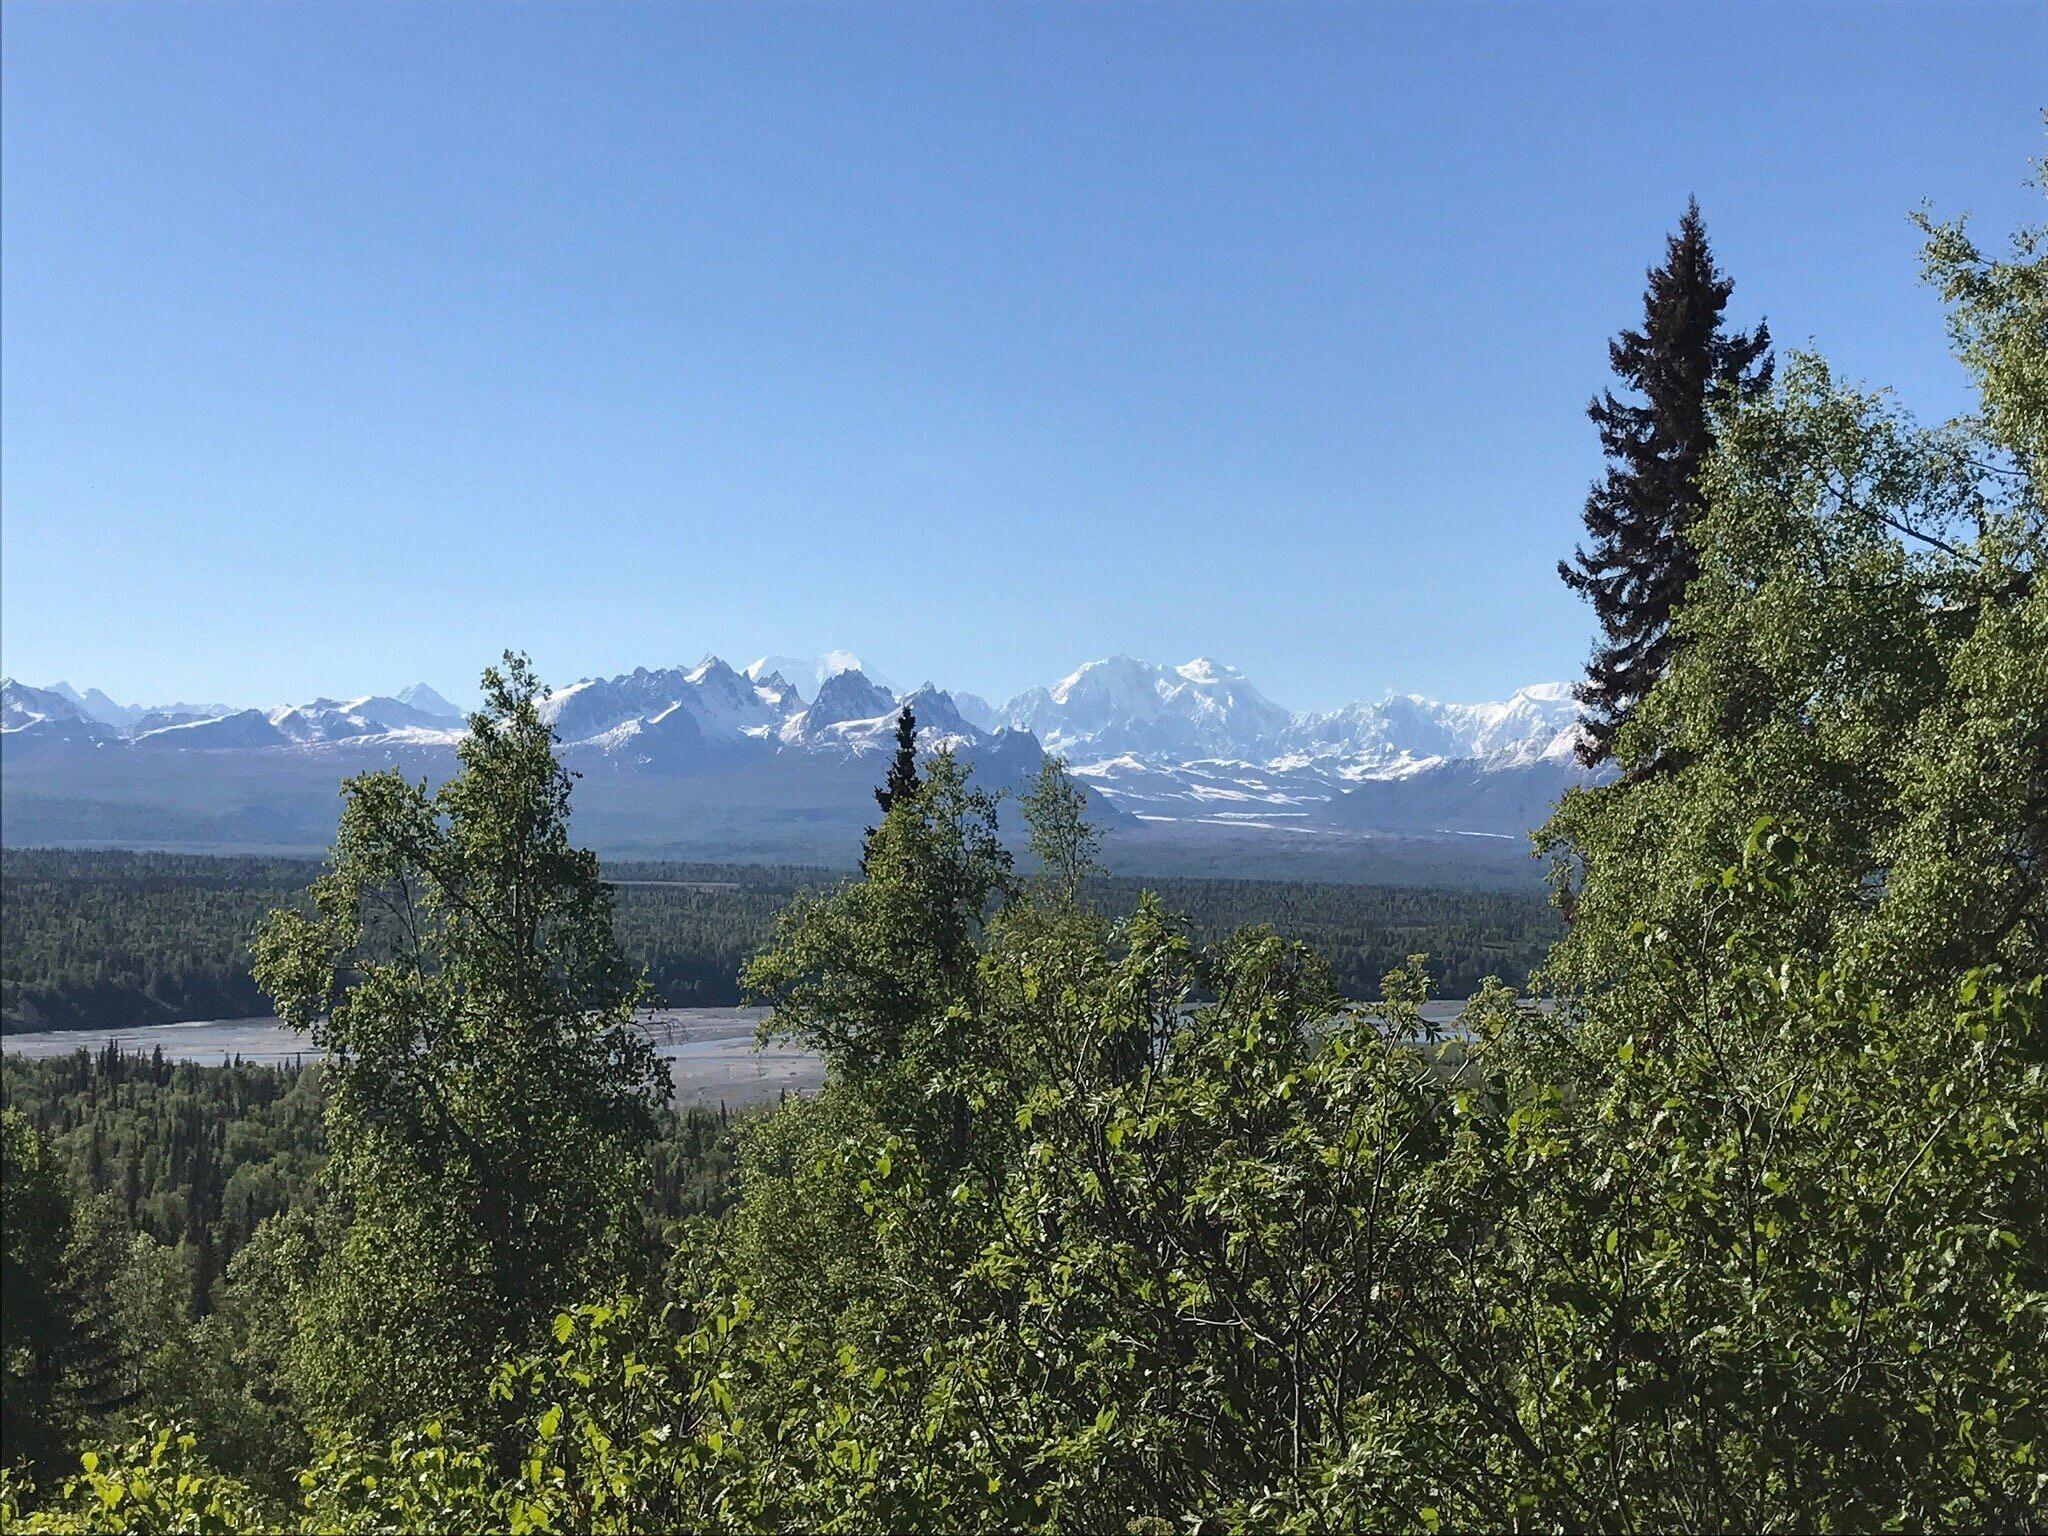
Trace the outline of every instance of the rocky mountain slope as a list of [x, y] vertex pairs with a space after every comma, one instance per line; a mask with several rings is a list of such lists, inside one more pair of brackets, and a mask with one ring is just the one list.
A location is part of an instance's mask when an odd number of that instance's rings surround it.
[[[1062, 754], [1095, 797], [1100, 819], [1126, 833], [1170, 826], [1180, 842], [1220, 828], [1239, 835], [1341, 842], [1379, 835], [1519, 838], [1566, 786], [1579, 781], [1573, 704], [1565, 684], [1531, 686], [1497, 702], [1458, 704], [1399, 694], [1318, 714], [1287, 711], [1234, 668], [1208, 657], [1169, 667], [1115, 655], [996, 706], [928, 684], [898, 693], [837, 651], [808, 662], [767, 656], [741, 671], [718, 659], [581, 680], [557, 690], [545, 705], [568, 764], [583, 777], [578, 817], [632, 849], [787, 855], [846, 840], [874, 813], [869, 796], [905, 705], [914, 710], [923, 749], [951, 748], [972, 764], [979, 781], [999, 789], [1021, 784], [1049, 751]], [[450, 770], [466, 724], [454, 704], [422, 682], [396, 692], [261, 708], [120, 704], [97, 689], [28, 686], [10, 679], [0, 686], [0, 778], [6, 798], [8, 842], [323, 843], [332, 825], [332, 790], [343, 775], [385, 765], [433, 778]]]

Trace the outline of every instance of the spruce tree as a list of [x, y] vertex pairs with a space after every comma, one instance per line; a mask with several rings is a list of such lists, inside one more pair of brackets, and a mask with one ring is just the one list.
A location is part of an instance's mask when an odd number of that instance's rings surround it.
[[[897, 801], [915, 792], [921, 786], [916, 763], [916, 728], [913, 708], [907, 703], [901, 707], [897, 722], [895, 748], [890, 768], [883, 784], [874, 791], [874, 797], [885, 816]], [[866, 872], [868, 857], [877, 829], [870, 826], [864, 836], [861, 869]]]
[[1625, 330], [1608, 346], [1612, 370], [1641, 403], [1605, 390], [1587, 408], [1610, 463], [1588, 495], [1583, 515], [1589, 538], [1558, 571], [1569, 587], [1590, 597], [1602, 634], [1577, 692], [1585, 735], [1580, 758], [1591, 767], [1611, 756], [1615, 734], [1634, 707], [1669, 667], [1675, 643], [1670, 620], [1698, 566], [1688, 531], [1699, 505], [1698, 474], [1713, 443], [1713, 404], [1723, 393], [1746, 399], [1769, 387], [1772, 369], [1766, 324], [1750, 332], [1726, 332], [1721, 321], [1734, 284], [1715, 265], [1695, 198], [1668, 242], [1665, 263], [1648, 274], [1642, 330]]
[[916, 729], [914, 713], [910, 705], [904, 704], [901, 709], [896, 727], [895, 750], [890, 769], [884, 784], [873, 793], [885, 816], [898, 800], [914, 793], [920, 784], [916, 763]]

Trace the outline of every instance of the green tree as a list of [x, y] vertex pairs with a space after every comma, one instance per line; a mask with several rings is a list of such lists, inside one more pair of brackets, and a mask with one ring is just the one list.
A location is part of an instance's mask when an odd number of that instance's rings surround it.
[[48, 1465], [65, 1444], [64, 1372], [75, 1337], [75, 1323], [66, 1301], [64, 1258], [71, 1232], [73, 1205], [68, 1185], [33, 1129], [17, 1110], [0, 1111], [0, 1351], [4, 1351], [4, 1381], [0, 1395], [0, 1462]]
[[1584, 520], [1591, 543], [1558, 569], [1567, 585], [1590, 600], [1603, 634], [1578, 691], [1586, 740], [1581, 756], [1591, 765], [1609, 757], [1615, 733], [1668, 666], [1683, 637], [1670, 622], [1696, 569], [1691, 527], [1703, 498], [1698, 476], [1713, 447], [1716, 399], [1747, 399], [1768, 386], [1771, 375], [1768, 330], [1761, 322], [1753, 333], [1726, 332], [1721, 321], [1734, 286], [1713, 260], [1696, 200], [1690, 201], [1662, 265], [1648, 273], [1642, 329], [1622, 332], [1609, 346], [1612, 369], [1641, 403], [1605, 391], [1588, 407], [1611, 465], [1587, 497]]
[[1088, 823], [1086, 797], [1061, 759], [1048, 755], [1021, 804], [1027, 826], [1027, 847], [1039, 865], [1042, 877], [1064, 901], [1077, 901], [1085, 881], [1100, 870], [1094, 859], [1100, 848], [1100, 833]]
[[836, 1076], [862, 1080], [886, 1080], [915, 1093], [937, 1054], [947, 1052], [948, 1012], [972, 984], [976, 946], [992, 904], [1009, 882], [1010, 857], [998, 839], [995, 797], [969, 786], [967, 768], [943, 749], [930, 759], [923, 779], [911, 794], [895, 801], [869, 841], [863, 877], [822, 896], [801, 895], [779, 919], [774, 941], [749, 963], [744, 978], [748, 991], [773, 1003], [772, 1032], [818, 1048]]
[[1693, 530], [1701, 567], [1675, 623], [1686, 642], [1670, 672], [1613, 742], [1625, 770], [1673, 750], [1665, 775], [1567, 795], [1539, 841], [1554, 854], [1553, 878], [1572, 920], [1547, 970], [1553, 986], [1590, 991], [1633, 974], [1631, 928], [1642, 919], [1683, 931], [1700, 923], [1705, 880], [1740, 856], [1740, 830], [1766, 814], [1800, 835], [1805, 863], [1801, 901], [1781, 914], [1777, 943], [1802, 955], [1882, 945], [1895, 985], [1945, 992], [1965, 969], [1998, 960], [2019, 978], [2040, 970], [2048, 950], [2048, 728], [2048, 609], [2034, 576], [2048, 550], [2048, 523], [2027, 430], [2040, 416], [2011, 391], [2040, 375], [2048, 330], [2027, 320], [2040, 304], [2040, 236], [2022, 236], [2016, 264], [1985, 263], [1951, 226], [1930, 226], [1929, 268], [1960, 306], [1954, 329], [1984, 406], [1976, 416], [1924, 429], [1883, 395], [1842, 386], [1820, 358], [1797, 355], [1769, 395], [1730, 409], [1704, 476], [1707, 506]]
[[313, 887], [314, 912], [278, 911], [256, 937], [257, 975], [288, 1022], [311, 1031], [327, 1054], [329, 1176], [350, 1214], [345, 1233], [300, 1299], [303, 1340], [293, 1357], [299, 1385], [323, 1423], [390, 1426], [427, 1411], [465, 1412], [493, 1357], [530, 1337], [559, 1304], [616, 1280], [630, 1266], [654, 1110], [669, 1089], [663, 1066], [629, 1022], [642, 988], [611, 940], [609, 896], [592, 856], [568, 842], [570, 779], [556, 761], [539, 684], [522, 658], [483, 674], [484, 704], [459, 749], [460, 771], [433, 792], [390, 771], [351, 779], [328, 870]]
[[45, 1472], [62, 1461], [76, 1436], [138, 1400], [150, 1356], [166, 1337], [182, 1330], [189, 1281], [180, 1268], [182, 1255], [130, 1230], [114, 1203], [104, 1196], [76, 1199], [57, 1158], [20, 1113], [11, 1108], [0, 1113], [0, 1187], [4, 1187], [4, 1253], [0, 1256], [0, 1351], [4, 1351], [4, 1383], [0, 1383], [0, 1463], [25, 1465], [31, 1472]]
[[286, 1529], [284, 1508], [253, 1493], [239, 1480], [218, 1474], [199, 1449], [196, 1436], [173, 1427], [150, 1424], [138, 1437], [107, 1449], [83, 1452], [79, 1471], [57, 1483], [49, 1500], [37, 1500], [34, 1484], [0, 1473], [0, 1529], [53, 1536], [173, 1536], [224, 1536], [233, 1532]]
[[[913, 708], [906, 702], [898, 709], [894, 737], [894, 749], [885, 782], [874, 791], [874, 798], [885, 816], [896, 802], [914, 795], [920, 783], [917, 767], [916, 723]], [[863, 868], [877, 830], [870, 827], [864, 836], [862, 858]]]
[[899, 708], [895, 727], [894, 748], [889, 771], [884, 784], [875, 791], [875, 799], [885, 815], [896, 801], [914, 794], [918, 786], [916, 724], [913, 708], [906, 703]]
[[1519, 1356], [1521, 1417], [1547, 1426], [1528, 1488], [1567, 1522], [1846, 1529], [1905, 1526], [2038, 1528], [2048, 1423], [2038, 1362], [2048, 1356], [2048, 1263], [2027, 1235], [2048, 1223], [2042, 972], [2048, 965], [2048, 610], [2035, 577], [2047, 548], [2039, 487], [2039, 402], [2025, 392], [2048, 373], [2040, 235], [2022, 235], [2012, 264], [1987, 261], [1951, 226], [1930, 225], [1928, 268], [1951, 301], [1959, 352], [1981, 392], [1975, 416], [1923, 429], [1883, 396], [1842, 386], [1819, 358], [1795, 356], [1775, 391], [1725, 411], [1694, 531], [1701, 567], [1675, 620], [1685, 644], [1614, 743], [1625, 769], [1672, 750], [1666, 772], [1569, 795], [1544, 833], [1572, 921], [1545, 974], [1566, 1005], [1552, 1021], [1519, 1020], [1490, 1054], [1508, 1105], [1502, 1266], [1476, 1295], [1471, 1335]]
[[1908, 1001], [1868, 954], [1786, 955], [1779, 935], [1806, 900], [1809, 864], [1797, 840], [1766, 820], [1751, 831], [1738, 862], [1702, 884], [1695, 926], [1639, 925], [1628, 984], [1545, 1015], [1516, 1010], [1470, 1017], [1489, 1088], [1463, 1178], [1491, 1219], [1485, 1241], [1429, 1313], [1445, 1361], [1492, 1428], [1430, 1447], [1447, 1483], [1432, 1498], [1448, 1524], [1502, 1527], [1532, 1518], [1572, 1528], [1816, 1530], [2038, 1527], [2044, 1418], [2038, 1362], [2048, 1344], [2048, 1275], [2024, 1234], [2048, 1219], [2048, 1079], [2042, 1072], [2041, 978], [2007, 987], [1980, 969], [1951, 978], [1945, 997]]

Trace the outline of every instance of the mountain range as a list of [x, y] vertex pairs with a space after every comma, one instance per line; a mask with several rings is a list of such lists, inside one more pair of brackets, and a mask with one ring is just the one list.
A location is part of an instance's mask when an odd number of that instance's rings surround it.
[[[1457, 705], [1400, 693], [1322, 713], [1293, 712], [1272, 701], [1236, 669], [1207, 657], [1168, 667], [1117, 655], [998, 705], [929, 684], [899, 692], [840, 651], [810, 661], [769, 655], [740, 670], [719, 659], [580, 680], [553, 693], [543, 705], [567, 764], [579, 774], [578, 830], [604, 851], [726, 857], [791, 857], [838, 862], [874, 809], [868, 797], [904, 706], [914, 711], [922, 747], [954, 749], [990, 788], [1014, 788], [1052, 751], [1066, 758], [1117, 844], [1185, 853], [1207, 842], [1209, 862], [1229, 865], [1230, 849], [1329, 853], [1371, 839], [1490, 839], [1517, 845], [1563, 789], [1586, 778], [1576, 762], [1575, 707], [1567, 684], [1537, 684], [1496, 702]], [[447, 773], [467, 724], [458, 708], [429, 686], [256, 709], [214, 703], [120, 704], [99, 689], [33, 685], [0, 682], [0, 777], [7, 841], [258, 847], [321, 846], [332, 829], [334, 788], [343, 775], [384, 765], [432, 779]]]

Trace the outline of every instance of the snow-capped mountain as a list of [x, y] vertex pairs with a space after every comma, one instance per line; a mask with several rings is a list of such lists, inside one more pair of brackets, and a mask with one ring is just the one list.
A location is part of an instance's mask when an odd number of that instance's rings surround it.
[[770, 654], [758, 658], [742, 670], [748, 677], [762, 682], [771, 674], [779, 675], [787, 685], [814, 694], [831, 677], [847, 672], [859, 672], [878, 685], [894, 691], [895, 685], [855, 653], [846, 649], [833, 649], [808, 658], [779, 654]]
[[[810, 702], [776, 670], [737, 671], [714, 655], [692, 667], [644, 668], [607, 678], [585, 678], [552, 693], [540, 707], [566, 752], [585, 760], [613, 755], [676, 767], [678, 754], [693, 758], [718, 749], [859, 754], [893, 745], [898, 711], [907, 703], [915, 712], [924, 746], [971, 749], [1002, 737], [1025, 735], [1003, 726], [987, 728], [968, 719], [951, 696], [931, 683], [902, 696], [853, 668], [829, 672]], [[452, 748], [468, 729], [461, 714], [425, 684], [414, 684], [400, 696], [366, 695], [344, 700], [324, 698], [262, 710], [213, 707], [204, 712], [113, 706], [127, 717], [119, 726], [86, 710], [74, 689], [32, 687], [7, 679], [4, 725], [10, 747], [28, 743], [14, 733], [166, 749], [275, 748], [322, 749]]]
[[766, 740], [782, 722], [787, 708], [787, 687], [772, 673], [766, 681], [751, 680], [712, 655], [691, 668], [641, 669], [612, 678], [585, 679], [553, 693], [541, 710], [565, 744], [594, 740], [635, 721], [654, 719], [677, 709], [682, 713], [667, 729], [680, 732], [683, 719], [694, 728], [694, 739], [718, 741]]
[[1013, 727], [1034, 731], [1049, 749], [1078, 760], [1121, 753], [1189, 759], [1249, 759], [1269, 755], [1268, 744], [1289, 726], [1292, 716], [1269, 700], [1234, 669], [1204, 657], [1170, 669], [1121, 655], [1086, 664], [1048, 688], [1034, 688], [1012, 699], [1002, 713]]
[[[1577, 773], [1572, 757], [1578, 738], [1571, 687], [1560, 682], [1521, 689], [1504, 701], [1459, 705], [1401, 693], [1323, 713], [1290, 713], [1271, 701], [1235, 669], [1205, 657], [1171, 669], [1120, 656], [1086, 665], [1050, 687], [1030, 690], [1009, 701], [1002, 714], [1069, 758], [1076, 773], [1108, 801], [1143, 818], [1299, 831], [1314, 827], [1359, 826], [1364, 806], [1389, 803], [1384, 795], [1362, 797], [1337, 811], [1348, 791], [1363, 785], [1462, 765], [1493, 785], [1536, 764], [1552, 765], [1544, 786]], [[1498, 832], [1530, 797], [1457, 795], [1460, 810], [1447, 818], [1483, 823], [1440, 830]], [[1403, 829], [1429, 816], [1427, 789], [1408, 796], [1400, 808]]]
[[389, 696], [365, 696], [343, 702], [321, 698], [304, 705], [282, 707], [269, 711], [265, 717], [285, 740], [300, 743], [322, 742], [417, 731], [431, 737], [461, 728], [458, 717], [433, 713]]
[[17, 751], [37, 751], [71, 745], [96, 746], [117, 736], [115, 729], [89, 715], [69, 695], [69, 689], [31, 687], [10, 678], [0, 680], [0, 739]]
[[144, 711], [136, 706], [119, 704], [97, 688], [89, 688], [82, 695], [67, 683], [61, 681], [51, 685], [47, 691], [58, 695], [66, 700], [85, 716], [118, 728], [132, 724]]
[[855, 757], [894, 751], [898, 717], [904, 708], [911, 710], [921, 751], [949, 748], [982, 766], [998, 760], [1034, 771], [1044, 751], [1032, 733], [1003, 727], [987, 730], [966, 719], [954, 696], [929, 682], [898, 697], [854, 670], [827, 679], [816, 702], [784, 726], [783, 740], [813, 750], [835, 751]]
[[1002, 722], [998, 710], [987, 700], [974, 692], [952, 691], [950, 696], [961, 717], [976, 728], [986, 731], [994, 731]]
[[859, 669], [832, 674], [821, 683], [814, 701], [801, 713], [791, 716], [782, 728], [781, 739], [792, 745], [844, 745], [847, 727], [866, 724], [888, 715], [895, 707], [895, 696], [887, 689], [870, 681]]
[[[552, 693], [543, 706], [567, 764], [584, 777], [577, 812], [618, 846], [642, 850], [814, 857], [872, 818], [871, 789], [905, 706], [914, 712], [923, 749], [954, 748], [990, 788], [1019, 785], [1051, 750], [1065, 756], [1106, 820], [1128, 829], [1177, 823], [1183, 841], [1221, 828], [1300, 844], [1393, 834], [1519, 836], [1568, 785], [1586, 779], [1572, 755], [1579, 736], [1569, 686], [1543, 683], [1497, 701], [1460, 705], [1400, 693], [1322, 713], [1290, 713], [1233, 668], [1207, 657], [1167, 667], [1120, 655], [1089, 663], [1000, 707], [929, 683], [903, 694], [836, 652], [810, 661], [765, 657], [739, 672], [714, 655], [696, 663], [579, 680]], [[373, 765], [435, 779], [451, 771], [467, 722], [431, 687], [254, 709], [122, 706], [95, 690], [29, 687], [8, 679], [0, 696], [0, 767], [5, 773], [8, 839], [108, 840], [108, 806], [132, 807], [141, 840], [271, 844], [290, 837], [317, 844], [331, 832], [335, 781]]]
[[187, 717], [142, 731], [128, 738], [133, 748], [151, 751], [243, 751], [290, 745], [293, 739], [263, 711], [250, 709], [217, 716]]
[[85, 719], [83, 712], [65, 690], [36, 688], [9, 678], [0, 681], [0, 729], [15, 730], [28, 728], [48, 722], [70, 722]]
[[424, 682], [417, 682], [400, 690], [395, 696], [398, 701], [426, 715], [447, 720], [462, 720], [465, 713]]
[[1475, 704], [1446, 704], [1410, 694], [1388, 696], [1380, 701], [1355, 703], [1329, 713], [1297, 715], [1278, 742], [1277, 761], [1331, 768], [1348, 778], [1380, 777], [1412, 770], [1440, 760], [1486, 758], [1505, 751], [1522, 758], [1569, 757], [1577, 745], [1576, 707], [1569, 684], [1553, 683], [1520, 689], [1506, 701]]

